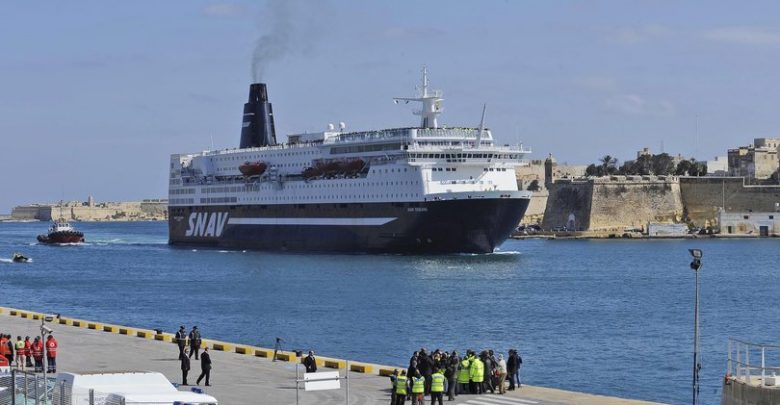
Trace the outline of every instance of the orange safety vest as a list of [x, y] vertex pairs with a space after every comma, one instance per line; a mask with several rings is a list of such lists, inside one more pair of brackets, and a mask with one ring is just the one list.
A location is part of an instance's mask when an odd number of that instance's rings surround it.
[[25, 343], [24, 350], [24, 355], [28, 357], [31, 356], [31, 343], [29, 340], [25, 340], [24, 345]]
[[58, 347], [56, 339], [52, 338], [47, 340], [46, 344], [47, 352], [47, 357], [52, 358], [56, 357], [57, 347]]
[[42, 358], [43, 354], [43, 345], [39, 340], [37, 343], [33, 343], [31, 346], [33, 358]]
[[2, 338], [1, 340], [0, 338], [0, 355], [1, 355], [5, 356], [9, 354], [8, 341], [6, 338]]

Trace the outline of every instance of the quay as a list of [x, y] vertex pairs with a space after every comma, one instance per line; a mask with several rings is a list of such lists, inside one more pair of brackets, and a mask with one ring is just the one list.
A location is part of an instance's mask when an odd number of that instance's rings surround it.
[[[5, 307], [0, 307], [0, 331], [8, 334], [34, 337], [40, 334], [41, 320], [51, 317], [46, 323], [59, 342], [57, 361], [58, 371], [75, 373], [121, 371], [157, 371], [163, 373], [171, 382], [181, 383], [180, 363], [177, 359], [178, 349], [172, 344], [173, 334], [144, 329], [69, 318]], [[213, 364], [210, 387], [201, 386], [204, 392], [217, 398], [220, 404], [296, 404], [295, 382], [296, 364], [302, 360], [293, 352], [279, 351], [276, 362], [272, 362], [273, 349], [263, 348], [208, 339], [204, 339], [202, 347], [209, 347]], [[591, 405], [651, 405], [657, 403], [582, 393], [542, 387], [525, 385], [520, 389], [502, 395], [459, 395], [451, 405], [553, 405], [568, 404]], [[395, 369], [406, 370], [403, 366], [395, 367], [317, 356], [320, 370], [338, 369], [341, 375], [349, 374], [349, 403], [363, 405], [388, 404], [390, 400], [390, 382], [387, 376]], [[345, 404], [345, 385], [342, 380], [342, 390], [299, 392], [300, 404]], [[200, 372], [200, 363], [193, 358], [188, 380], [193, 385]], [[184, 391], [191, 387], [179, 387]]]

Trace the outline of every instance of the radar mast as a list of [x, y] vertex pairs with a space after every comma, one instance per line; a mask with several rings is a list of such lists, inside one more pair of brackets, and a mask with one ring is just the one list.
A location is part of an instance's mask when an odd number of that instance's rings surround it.
[[421, 116], [421, 128], [438, 128], [438, 123], [437, 118], [443, 110], [442, 103], [443, 99], [441, 90], [429, 90], [427, 68], [423, 66], [422, 75], [422, 84], [420, 90], [420, 96], [415, 98], [404, 98], [400, 97], [394, 98], [394, 102], [404, 101], [407, 103], [411, 101], [422, 102], [422, 109], [413, 113]]

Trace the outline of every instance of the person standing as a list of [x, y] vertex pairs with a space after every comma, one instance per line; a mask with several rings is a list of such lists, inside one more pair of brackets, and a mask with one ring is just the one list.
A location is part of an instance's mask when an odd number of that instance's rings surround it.
[[314, 351], [309, 351], [307, 356], [304, 360], [304, 364], [306, 369], [306, 373], [313, 373], [317, 371], [317, 368], [316, 359], [314, 355]]
[[[0, 333], [0, 355], [1, 355], [7, 359], [9, 358], [9, 351], [7, 339], [5, 334]], [[13, 362], [9, 361], [8, 365], [13, 364], [11, 363]]]
[[423, 405], [425, 384], [425, 379], [418, 370], [418, 372], [412, 379], [412, 405]]
[[18, 369], [24, 370], [25, 366], [25, 345], [23, 341], [21, 336], [17, 336], [17, 340], [15, 344], [16, 360], [16, 365]]
[[509, 386], [508, 390], [515, 390], [515, 377], [518, 368], [517, 357], [516, 353], [514, 349], [510, 349], [508, 354], [507, 369], [507, 374], [509, 381]]
[[199, 385], [200, 381], [205, 377], [205, 385], [210, 387], [210, 381], [211, 361], [209, 353], [208, 348], [204, 348], [204, 351], [200, 357], [201, 365], [201, 373], [196, 381], [196, 385]]
[[189, 355], [190, 359], [194, 353], [196, 360], [199, 360], [199, 349], [200, 351], [202, 341], [200, 333], [197, 326], [193, 326], [193, 327], [189, 334], [190, 353]]
[[181, 325], [175, 336], [176, 342], [178, 346], [179, 350], [179, 359], [184, 355], [185, 349], [187, 345], [187, 334], [185, 330], [185, 326]]
[[32, 344], [29, 336], [26, 336], [24, 341], [25, 347], [24, 349], [26, 362], [26, 367], [28, 368], [32, 368], [34, 367], [32, 361], [32, 349], [31, 351]]
[[483, 394], [483, 389], [482, 384], [484, 380], [484, 364], [476, 354], [472, 352], [472, 357], [471, 366], [469, 371], [471, 386], [471, 390], [472, 394]]
[[188, 350], [185, 346], [180, 357], [182, 376], [182, 386], [188, 386], [187, 378], [190, 367], [190, 361], [188, 355]]
[[434, 365], [432, 359], [425, 348], [422, 348], [420, 351], [418, 361], [418, 369], [425, 380], [425, 389], [424, 393], [426, 394], [430, 393], [430, 387], [431, 377], [433, 370]]
[[56, 373], [56, 358], [57, 354], [58, 344], [57, 340], [52, 336], [54, 335], [48, 334], [46, 342], [46, 350], [48, 366], [48, 373]]
[[523, 364], [522, 358], [519, 353], [515, 351], [517, 358], [517, 365], [518, 367], [515, 376], [517, 383], [517, 387], [520, 388], [521, 386], [520, 373], [522, 366], [522, 362]]
[[459, 365], [459, 369], [457, 375], [457, 379], [458, 387], [457, 394], [462, 394], [470, 392], [470, 368], [471, 364], [470, 359], [470, 352], [467, 351], [465, 357], [460, 361]]
[[498, 376], [498, 384], [499, 394], [506, 394], [505, 382], [507, 374], [507, 364], [503, 357], [503, 355], [499, 353], [497, 366]]
[[396, 379], [394, 389], [395, 401], [394, 405], [404, 405], [406, 400], [407, 392], [408, 392], [407, 385], [408, 383], [406, 373], [402, 370], [400, 374]]
[[394, 369], [393, 373], [389, 376], [391, 383], [391, 400], [390, 405], [395, 405], [396, 401], [396, 387], [397, 381], [399, 374], [397, 369]]
[[43, 372], [44, 368], [43, 363], [44, 347], [43, 343], [40, 338], [36, 336], [31, 346], [33, 358], [35, 363], [35, 372], [39, 373]]
[[458, 366], [460, 361], [457, 352], [453, 350], [451, 354], [448, 359], [445, 374], [448, 383], [447, 387], [448, 399], [449, 401], [453, 401], [456, 394], [456, 390]]
[[431, 405], [434, 405], [437, 400], [439, 405], [443, 405], [443, 395], [445, 388], [445, 377], [441, 370], [437, 370], [432, 374], [431, 381]]
[[482, 392], [485, 393], [489, 390], [494, 394], [495, 392], [492, 382], [493, 371], [494, 367], [493, 363], [487, 351], [484, 351], [480, 353], [480, 358], [483, 363], [483, 373]]

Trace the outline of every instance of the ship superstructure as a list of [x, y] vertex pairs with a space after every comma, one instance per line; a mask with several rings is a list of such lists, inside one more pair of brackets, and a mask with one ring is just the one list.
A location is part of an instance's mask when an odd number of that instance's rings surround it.
[[343, 125], [333, 126], [322, 132], [289, 135], [287, 143], [277, 145], [272, 112], [265, 84], [250, 85], [249, 103], [245, 104], [240, 148], [170, 156], [169, 241], [173, 244], [202, 245], [219, 247], [301, 251], [376, 252], [491, 252], [506, 239], [521, 219], [529, 203], [530, 192], [518, 190], [514, 169], [528, 152], [521, 146], [495, 145], [490, 129], [442, 127], [437, 122], [442, 110], [441, 92], [429, 90], [427, 75], [424, 71], [420, 96], [413, 98], [397, 98], [395, 102], [420, 102], [421, 126], [346, 133]]

